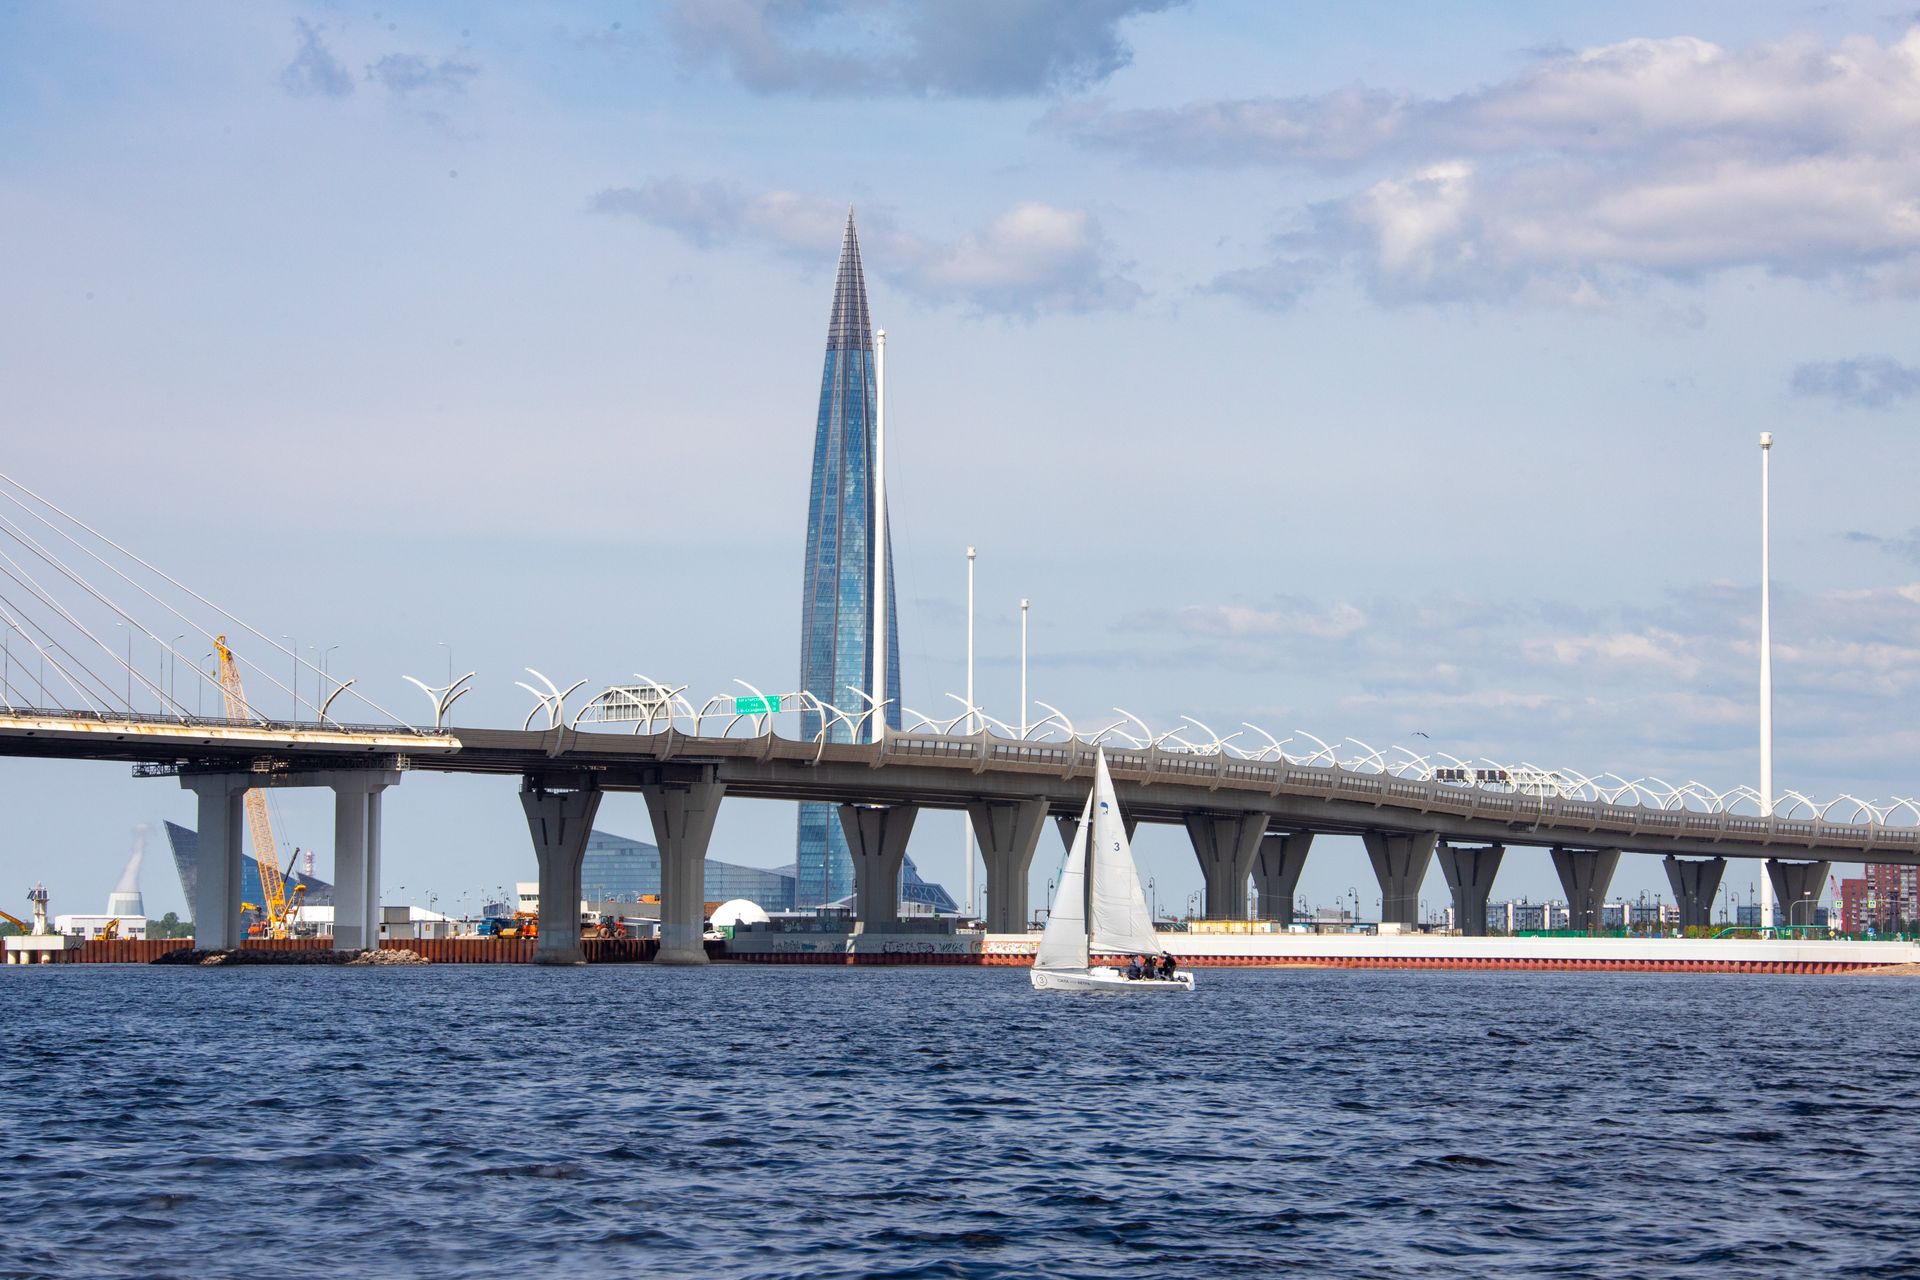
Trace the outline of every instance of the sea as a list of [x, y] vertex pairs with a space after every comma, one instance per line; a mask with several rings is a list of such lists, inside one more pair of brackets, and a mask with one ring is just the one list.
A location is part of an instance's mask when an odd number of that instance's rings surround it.
[[1380, 1277], [1920, 1276], [1913, 1151], [1920, 1131], [1919, 981], [1890, 978], [1200, 969], [1194, 995], [1111, 998], [1033, 993], [1021, 968], [632, 967], [557, 970], [509, 966], [344, 969], [59, 966], [0, 970], [0, 1275], [11, 1277], [1058, 1277], [1286, 1275]]

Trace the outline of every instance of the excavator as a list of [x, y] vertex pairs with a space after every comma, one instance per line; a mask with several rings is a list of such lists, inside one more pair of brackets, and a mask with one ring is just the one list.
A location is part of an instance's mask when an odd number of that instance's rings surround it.
[[[243, 903], [243, 908], [263, 913], [265, 920], [249, 929], [250, 935], [282, 939], [293, 937], [294, 924], [306, 887], [298, 884], [290, 903], [286, 887], [286, 877], [278, 867], [275, 840], [264, 789], [254, 787], [246, 792], [245, 803], [253, 852], [261, 882], [265, 907]], [[224, 635], [215, 638], [219, 678], [226, 718], [234, 720], [257, 719], [246, 701], [238, 665]]]
[[22, 936], [32, 935], [32, 927], [26, 922], [0, 909], [0, 918], [18, 929]]
[[[288, 933], [272, 934], [270, 920], [258, 921], [249, 927], [249, 937], [285, 937], [291, 935], [299, 916], [300, 908], [307, 890], [305, 882], [297, 882], [287, 894], [286, 906], [283, 918], [288, 922]], [[241, 905], [243, 913], [252, 913], [262, 916], [267, 915], [258, 904], [243, 901]], [[283, 882], [291, 873], [300, 851], [296, 848], [294, 857], [282, 877]]]

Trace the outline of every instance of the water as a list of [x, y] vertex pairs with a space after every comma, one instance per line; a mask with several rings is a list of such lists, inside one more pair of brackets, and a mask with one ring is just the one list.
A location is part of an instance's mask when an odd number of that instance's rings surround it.
[[0, 1276], [524, 1276], [546, 1263], [571, 1276], [1216, 1276], [1239, 1271], [1384, 1276], [1912, 1275], [1920, 1271], [1908, 1155], [1920, 1118], [1920, 1061], [1910, 1048], [1920, 985], [1898, 979], [1204, 970], [1194, 997], [1107, 1000], [1032, 994], [1021, 969], [652, 968], [164, 969], [73, 966], [0, 972]]

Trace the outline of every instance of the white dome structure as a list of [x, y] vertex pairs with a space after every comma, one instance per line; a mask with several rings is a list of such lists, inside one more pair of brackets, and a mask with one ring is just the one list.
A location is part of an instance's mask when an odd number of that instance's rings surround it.
[[711, 919], [712, 927], [718, 929], [737, 925], [766, 923], [769, 919], [768, 913], [757, 904], [746, 898], [728, 900], [714, 910]]

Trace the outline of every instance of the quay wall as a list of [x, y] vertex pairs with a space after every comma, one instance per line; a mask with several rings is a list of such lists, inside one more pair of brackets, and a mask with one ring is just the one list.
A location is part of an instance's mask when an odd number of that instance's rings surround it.
[[[382, 939], [381, 950], [411, 950], [434, 964], [531, 964], [538, 942], [533, 939], [461, 937], [433, 939]], [[148, 964], [163, 954], [193, 948], [193, 939], [94, 939], [69, 955], [69, 963]], [[582, 946], [588, 964], [651, 962], [659, 948], [657, 939], [583, 939]], [[242, 943], [244, 949], [276, 951], [331, 951], [331, 938], [278, 939], [250, 939]]]
[[[1516, 971], [1831, 973], [1920, 963], [1920, 943], [1810, 940], [1573, 938], [1567, 937], [1471, 938], [1421, 934], [1167, 934], [1159, 935], [1160, 945], [1186, 967], [1292, 967]], [[707, 944], [714, 959], [768, 964], [1031, 966], [1039, 935], [962, 933], [950, 935], [807, 934], [747, 934], [729, 942]], [[435, 964], [525, 964], [534, 961], [535, 939], [464, 938], [383, 940], [383, 950], [412, 950]], [[192, 946], [192, 939], [144, 940], [94, 940], [65, 954], [65, 963], [139, 964]], [[588, 964], [652, 962], [659, 947], [655, 939], [586, 939], [581, 944]], [[285, 951], [330, 949], [330, 938], [247, 941], [246, 948]]]
[[[1187, 967], [1265, 967], [1662, 972], [1833, 973], [1920, 962], [1920, 945], [1903, 943], [1654, 938], [1472, 938], [1431, 935], [1196, 934], [1159, 934], [1160, 946]], [[748, 963], [1031, 966], [1038, 942], [1036, 933], [937, 936], [825, 935], [747, 935], [728, 944], [727, 958]]]

